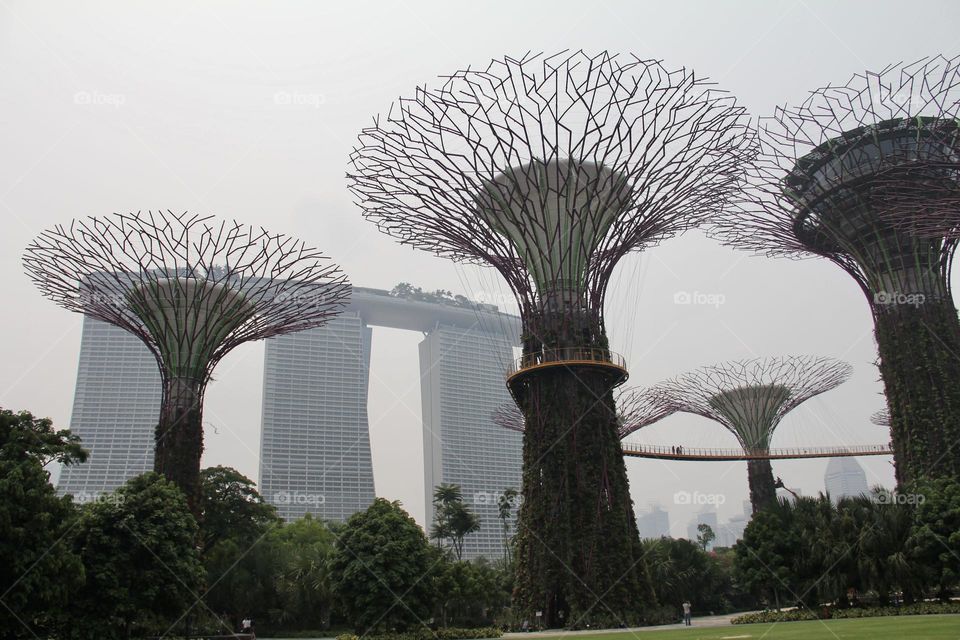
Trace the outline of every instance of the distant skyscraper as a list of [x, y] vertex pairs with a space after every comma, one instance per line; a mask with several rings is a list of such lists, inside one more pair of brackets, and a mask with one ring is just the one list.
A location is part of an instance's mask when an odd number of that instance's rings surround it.
[[670, 536], [669, 512], [662, 509], [659, 504], [653, 504], [647, 513], [639, 514], [637, 519], [640, 538], [659, 538], [665, 536]]
[[504, 373], [512, 358], [513, 339], [502, 333], [491, 333], [478, 326], [464, 328], [441, 325], [428, 334], [420, 345], [421, 382], [427, 523], [433, 519], [432, 493], [435, 486], [442, 483], [460, 485], [465, 503], [480, 517], [481, 529], [464, 540], [464, 557], [501, 558], [504, 551], [502, 526], [498, 518], [498, 498], [506, 488], [521, 489], [522, 434], [494, 425], [491, 416], [499, 406], [512, 401], [504, 383]]
[[128, 332], [113, 325], [84, 316], [76, 386], [70, 425], [71, 431], [81, 437], [83, 446], [91, 453], [86, 463], [64, 467], [58, 483], [59, 494], [72, 494], [80, 502], [93, 499], [101, 493], [113, 491], [131, 477], [153, 469], [153, 443], [161, 397], [160, 374], [156, 360], [141, 340]]
[[748, 516], [744, 515], [737, 515], [732, 517], [726, 522], [720, 524], [716, 534], [715, 546], [722, 547], [732, 547], [737, 541], [741, 539], [749, 520]]
[[865, 472], [859, 463], [852, 457], [838, 457], [830, 459], [824, 477], [826, 491], [834, 501], [850, 496], [856, 496], [869, 493]]
[[355, 312], [347, 311], [324, 326], [266, 340], [265, 350], [259, 487], [264, 498], [276, 507], [280, 516], [287, 520], [298, 519], [308, 512], [321, 519], [342, 521], [371, 504], [375, 497], [367, 412], [367, 398], [371, 330]]
[[424, 475], [427, 529], [432, 521], [432, 492], [438, 483], [460, 484], [466, 504], [480, 517], [481, 529], [465, 539], [464, 557], [503, 557], [502, 529], [496, 501], [506, 487], [520, 488], [521, 435], [494, 425], [490, 416], [497, 407], [510, 400], [504, 377], [519, 338], [519, 319], [496, 312], [496, 307], [441, 299], [430, 294], [408, 297], [391, 296], [387, 291], [355, 287], [346, 313], [324, 327], [267, 340], [264, 379], [263, 426], [261, 436], [261, 493], [286, 518], [295, 518], [309, 512], [326, 519], [343, 520], [372, 503], [374, 492], [367, 415], [367, 400], [372, 328], [377, 326], [421, 332], [426, 335], [420, 346], [421, 393], [423, 406]]

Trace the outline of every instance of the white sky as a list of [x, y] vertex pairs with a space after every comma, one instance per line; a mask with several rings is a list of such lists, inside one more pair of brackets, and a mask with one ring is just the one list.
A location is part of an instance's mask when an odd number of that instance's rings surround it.
[[[334, 257], [357, 285], [389, 288], [401, 280], [466, 294], [495, 295], [494, 278], [400, 246], [362, 220], [345, 187], [346, 162], [357, 132], [400, 95], [445, 73], [507, 54], [582, 48], [661, 58], [670, 66], [690, 66], [732, 92], [756, 115], [767, 115], [777, 103], [801, 101], [807, 91], [862, 70], [939, 53], [955, 55], [960, 45], [960, 4], [953, 2], [628, 2], [624, 1], [516, 2], [200, 2], [0, 2], [0, 217], [0, 279], [6, 307], [0, 323], [0, 406], [52, 417], [62, 427], [69, 423], [82, 319], [41, 298], [21, 271], [21, 250], [40, 230], [73, 217], [142, 209], [192, 210], [229, 217], [301, 237]], [[853, 380], [805, 405], [789, 416], [774, 437], [774, 447], [885, 442], [888, 435], [867, 420], [882, 405], [869, 311], [854, 281], [828, 262], [755, 259], [692, 233], [625, 261], [611, 288], [608, 326], [614, 346], [628, 357], [632, 384], [646, 385], [695, 367], [733, 358], [807, 353], [842, 358], [856, 366]], [[400, 500], [422, 521], [424, 504], [416, 334], [375, 328], [370, 401], [371, 433], [378, 495]], [[258, 467], [262, 344], [242, 346], [218, 366], [206, 406], [206, 465], [230, 464], [255, 479]], [[682, 534], [696, 508], [673, 505], [676, 491], [722, 493], [721, 520], [740, 511], [747, 494], [744, 463], [673, 463], [627, 460], [637, 511], [656, 500], [669, 509], [676, 534]], [[668, 444], [734, 446], [734, 438], [703, 418], [679, 414], [640, 434], [639, 439]], [[826, 460], [774, 462], [774, 473], [806, 494], [822, 490]], [[673, 304], [677, 291], [721, 294], [726, 301], [718, 307]], [[892, 470], [886, 458], [863, 459], [870, 483], [892, 484]]]

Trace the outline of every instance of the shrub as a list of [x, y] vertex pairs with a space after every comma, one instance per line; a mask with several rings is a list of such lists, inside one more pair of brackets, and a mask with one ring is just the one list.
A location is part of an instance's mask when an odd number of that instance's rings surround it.
[[[887, 606], [883, 607], [847, 608], [839, 608], [831, 607], [826, 609], [830, 618], [839, 619], [911, 615], [960, 614], [960, 602], [953, 601], [944, 603], [936, 602], [924, 602], [898, 607]], [[745, 614], [732, 619], [730, 623], [735, 624], [769, 623], [814, 620], [822, 616], [810, 610], [801, 610], [767, 611]]]
[[[416, 629], [403, 633], [393, 633], [370, 635], [365, 636], [363, 640], [477, 640], [502, 637], [502, 631], [494, 627], [483, 627], [479, 628], [444, 628], [433, 630], [422, 628]], [[349, 634], [337, 635], [336, 640], [360, 640], [357, 635]]]

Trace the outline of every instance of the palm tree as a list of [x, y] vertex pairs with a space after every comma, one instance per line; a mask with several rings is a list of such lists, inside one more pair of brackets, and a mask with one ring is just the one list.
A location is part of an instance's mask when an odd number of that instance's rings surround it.
[[442, 541], [451, 538], [452, 530], [450, 526], [448, 512], [453, 504], [462, 503], [462, 491], [459, 485], [442, 483], [435, 487], [433, 496], [434, 514], [434, 520], [430, 532], [430, 538], [436, 541], [438, 549], [442, 548]]
[[446, 514], [449, 527], [449, 536], [452, 542], [458, 561], [462, 559], [464, 540], [465, 536], [480, 529], [480, 522], [478, 517], [474, 514], [461, 502], [454, 502], [446, 508], [447, 514]]
[[434, 505], [447, 506], [455, 502], [462, 502], [462, 491], [460, 485], [443, 483], [436, 486], [434, 491], [433, 500]]
[[505, 566], [509, 569], [511, 553], [510, 554], [509, 531], [510, 525], [509, 520], [512, 514], [513, 505], [518, 495], [518, 491], [514, 488], [505, 488], [498, 501], [498, 516], [502, 524], [504, 556]]
[[458, 560], [462, 560], [464, 537], [480, 529], [480, 519], [467, 508], [463, 502], [461, 486], [453, 484], [439, 484], [434, 491], [433, 503], [435, 508], [434, 522], [431, 528], [430, 538], [437, 540], [438, 548], [442, 548], [442, 541], [446, 539], [450, 540]]
[[897, 588], [903, 591], [906, 600], [910, 601], [917, 590], [918, 572], [907, 552], [908, 542], [914, 521], [912, 506], [879, 499], [881, 492], [875, 491], [873, 495], [846, 498], [840, 502], [840, 508], [855, 514], [860, 526], [858, 534], [858, 565], [863, 581], [875, 591], [881, 604], [889, 604], [891, 591]]

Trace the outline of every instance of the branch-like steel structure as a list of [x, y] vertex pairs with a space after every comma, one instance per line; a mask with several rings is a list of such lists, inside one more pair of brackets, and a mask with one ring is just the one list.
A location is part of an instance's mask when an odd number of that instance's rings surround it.
[[[677, 407], [658, 387], [636, 388], [621, 390], [616, 397], [618, 427], [617, 434], [620, 440], [645, 427], [649, 426], [676, 412]], [[492, 421], [502, 428], [523, 433], [525, 428], [524, 416], [515, 403], [501, 405], [492, 414]]]
[[[806, 400], [834, 388], [849, 378], [853, 367], [836, 359], [801, 356], [742, 360], [704, 367], [661, 383], [659, 387], [670, 399], [678, 411], [700, 415], [721, 424], [735, 436], [747, 454], [763, 454], [769, 452], [772, 435], [784, 416]], [[769, 460], [760, 459], [747, 462], [751, 504], [756, 513], [776, 500], [775, 480]]]
[[875, 425], [889, 428], [891, 425], [891, 421], [890, 414], [888, 409], [882, 409], [873, 413], [870, 418], [871, 422]]
[[350, 287], [344, 275], [319, 251], [291, 238], [234, 222], [215, 222], [211, 217], [170, 211], [121, 214], [83, 219], [42, 232], [26, 249], [23, 259], [25, 271], [45, 296], [65, 308], [120, 327], [140, 338], [157, 359], [163, 384], [161, 410], [156, 432], [155, 469], [177, 483], [195, 509], [199, 495], [200, 457], [203, 449], [202, 402], [205, 387], [216, 364], [231, 350], [242, 343], [322, 325], [339, 312], [349, 297]]
[[960, 232], [960, 59], [940, 56], [855, 75], [848, 83], [814, 90], [801, 105], [779, 107], [772, 117], [761, 119], [759, 159], [749, 175], [741, 203], [715, 218], [714, 233], [730, 244], [768, 254], [795, 257], [817, 255], [831, 260], [850, 274], [865, 292], [873, 314], [882, 375], [890, 408], [898, 480], [902, 483], [922, 476], [960, 476], [960, 390], [954, 382], [960, 374], [960, 323], [951, 296], [950, 269]]
[[608, 281], [619, 260], [628, 252], [647, 248], [722, 209], [740, 185], [743, 163], [752, 158], [755, 143], [743, 108], [688, 69], [669, 69], [658, 61], [567, 52], [552, 56], [534, 55], [493, 60], [487, 67], [455, 72], [434, 88], [422, 87], [393, 105], [389, 113], [361, 132], [348, 172], [349, 185], [367, 219], [403, 243], [455, 260], [493, 266], [516, 295], [523, 325], [523, 363], [508, 385], [524, 416], [524, 500], [518, 523], [517, 605], [527, 616], [541, 610], [546, 625], [626, 624], [639, 619], [641, 578], [631, 573], [620, 579], [623, 566], [633, 566], [638, 548], [612, 390], [625, 379], [625, 367], [612, 366], [602, 315]]

